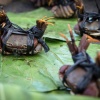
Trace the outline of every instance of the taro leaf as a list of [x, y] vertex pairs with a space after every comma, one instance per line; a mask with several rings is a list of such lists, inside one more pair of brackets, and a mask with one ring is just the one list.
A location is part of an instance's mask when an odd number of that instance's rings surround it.
[[16, 85], [4, 84], [0, 83], [0, 100], [43, 100], [41, 99], [46, 100], [99, 100], [99, 98], [89, 97], [87, 97], [83, 96], [85, 97], [81, 96], [77, 95], [77, 96], [68, 95], [60, 93], [58, 94], [59, 93], [55, 94], [51, 94], [45, 93], [47, 94], [41, 93], [31, 92], [33, 93], [28, 92], [21, 87]]
[[[39, 19], [43, 18], [45, 16], [49, 16], [47, 17], [53, 16], [53, 15], [50, 10], [48, 10], [44, 8], [39, 8], [41, 9], [37, 9], [33, 11], [25, 13], [15, 14], [11, 13], [7, 13], [8, 16], [12, 22], [17, 24], [23, 28], [26, 28], [24, 29], [28, 28], [33, 27], [31, 26], [36, 25], [36, 20]], [[67, 35], [69, 37], [68, 29], [67, 24], [71, 24], [72, 29], [77, 22], [76, 18], [66, 19], [59, 19], [55, 18], [49, 21], [54, 22], [55, 22], [55, 25], [54, 26], [50, 25], [48, 26], [45, 32], [45, 33], [44, 37], [49, 38], [61, 40], [65, 41], [64, 40], [63, 38], [60, 38], [62, 37], [58, 34], [60, 33], [63, 33]], [[75, 36], [77, 37], [76, 34]]]
[[[49, 40], [47, 41], [46, 41], [50, 48], [50, 51], [48, 53], [44, 53], [44, 51], [36, 55], [32, 56], [10, 56], [12, 55], [6, 56], [2, 56], [2, 66], [0, 68], [0, 81], [4, 82], [5, 83], [15, 84], [20, 85], [29, 91], [39, 91], [43, 92], [48, 91], [55, 90], [62, 86], [60, 79], [59, 81], [58, 72], [60, 67], [65, 64], [71, 64], [73, 63], [71, 57], [70, 53], [69, 52], [65, 42], [62, 42], [54, 40]], [[96, 50], [100, 48], [100, 45], [97, 45], [91, 44], [88, 51], [92, 57], [93, 58], [96, 53], [95, 49]], [[93, 47], [95, 48], [92, 48]]]
[[[49, 45], [51, 49], [48, 53], [44, 53], [44, 51], [36, 55], [32, 56], [21, 56], [17, 57], [9, 55], [10, 56], [2, 56], [2, 65], [0, 69], [0, 81], [12, 84], [18, 84], [30, 91], [49, 91], [57, 89], [62, 85], [59, 79], [58, 74], [59, 68], [64, 64], [66, 64], [66, 60], [68, 63], [72, 62], [70, 54], [66, 45], [64, 42], [54, 41], [50, 41]], [[68, 61], [67, 61], [67, 57], [68, 57]]]

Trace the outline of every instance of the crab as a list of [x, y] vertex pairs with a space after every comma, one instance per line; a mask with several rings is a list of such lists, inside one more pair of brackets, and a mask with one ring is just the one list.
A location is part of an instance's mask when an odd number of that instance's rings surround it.
[[64, 34], [60, 34], [62, 37], [66, 39], [66, 42], [68, 46], [70, 53], [71, 51], [72, 58], [74, 62], [74, 64], [72, 65], [63, 65], [59, 70], [59, 76], [61, 80], [65, 87], [67, 87], [71, 88], [71, 91], [75, 94], [79, 94], [91, 96], [96, 96], [94, 97], [100, 96], [100, 52], [97, 52], [97, 54], [96, 61], [94, 62], [86, 51], [88, 47], [91, 42], [96, 43], [100, 43], [100, 41], [92, 38], [93, 37], [87, 36], [89, 35], [84, 34], [80, 41], [79, 45], [78, 47], [75, 43], [75, 40], [70, 25], [68, 25], [69, 29], [70, 37], [71, 37], [71, 41], [69, 40], [68, 39]]
[[17, 25], [11, 22], [4, 11], [3, 9], [0, 13], [0, 20], [1, 18], [4, 19], [0, 21], [0, 32], [1, 30], [0, 37], [0, 42], [1, 50], [2, 54], [6, 54], [6, 52], [10, 53], [19, 54], [33, 54], [37, 53], [41, 51], [42, 47], [44, 48], [45, 52], [48, 52], [49, 50], [49, 48], [43, 39], [43, 36], [46, 29], [49, 24], [52, 25], [54, 24], [52, 22], [48, 22], [48, 20], [52, 19], [54, 17], [46, 17], [46, 16], [41, 19], [40, 19], [36, 21], [36, 25], [32, 26], [30, 29], [26, 30], [23, 29]]

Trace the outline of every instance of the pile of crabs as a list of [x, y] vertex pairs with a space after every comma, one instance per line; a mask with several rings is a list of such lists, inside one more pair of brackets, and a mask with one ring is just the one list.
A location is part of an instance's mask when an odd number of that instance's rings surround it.
[[[100, 9], [99, 4], [100, 6], [100, 1], [98, 0], [73, 0], [76, 6], [75, 7], [77, 10], [78, 19], [78, 23], [75, 25], [74, 30], [77, 34], [81, 36], [81, 39], [78, 47], [75, 43], [75, 41], [71, 27], [68, 25], [71, 40], [67, 40], [69, 39], [63, 34], [60, 35], [64, 38], [65, 38], [67, 44], [70, 52], [71, 53], [74, 64], [72, 65], [64, 65], [60, 68], [59, 72], [59, 76], [62, 82], [66, 88], [69, 87], [74, 94], [79, 94], [91, 96], [98, 97], [100, 96], [100, 52], [97, 52], [97, 56], [94, 62], [92, 59], [86, 51], [88, 48], [90, 43], [100, 43]], [[32, 54], [30, 55], [40, 52], [42, 47], [44, 48], [45, 52], [47, 52], [49, 51], [49, 47], [48, 46], [43, 39], [43, 35], [45, 31], [48, 24], [53, 24], [52, 22], [48, 22], [48, 20], [52, 18], [52, 17], [49, 18], [45, 17], [41, 19], [36, 21], [36, 25], [27, 30], [22, 29], [22, 28], [15, 24], [10, 21], [3, 9], [0, 12], [0, 45], [1, 53], [4, 54], [12, 53], [15, 54], [20, 54], [18, 55], [25, 54], [27, 55]], [[61, 9], [63, 9], [62, 12], [66, 10], [67, 8], [65, 10], [65, 6], [63, 3], [64, 8]], [[64, 0], [63, 1], [69, 2], [72, 0]], [[67, 3], [71, 5], [73, 3]], [[58, 12], [53, 12], [56, 13]]]

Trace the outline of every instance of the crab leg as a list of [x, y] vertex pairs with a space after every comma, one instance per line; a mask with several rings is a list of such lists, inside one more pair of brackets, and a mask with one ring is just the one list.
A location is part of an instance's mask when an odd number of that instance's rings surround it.
[[[73, 50], [72, 49], [73, 53], [76, 53], [74, 54], [78, 53], [78, 49], [75, 43], [75, 41], [72, 30], [70, 26], [70, 24], [68, 24], [68, 27], [70, 35], [72, 41], [71, 46], [72, 44]], [[70, 46], [69, 48], [71, 48]]]
[[100, 40], [95, 39], [88, 35], [87, 34], [87, 38], [90, 43], [100, 43]]
[[54, 18], [55, 17], [50, 17], [46, 19], [45, 20], [45, 21], [49, 20]]
[[69, 29], [69, 31], [71, 38], [72, 41], [69, 41], [67, 37], [63, 34], [59, 34], [66, 40], [66, 42], [70, 51], [72, 55], [75, 55], [78, 51], [78, 49], [75, 43], [72, 31], [71, 27], [68, 25]]
[[2, 22], [2, 28], [6, 25], [5, 21], [3, 24]]

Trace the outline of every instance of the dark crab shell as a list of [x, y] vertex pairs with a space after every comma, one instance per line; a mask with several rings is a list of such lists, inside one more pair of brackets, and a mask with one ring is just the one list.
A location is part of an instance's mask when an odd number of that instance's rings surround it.
[[[26, 54], [27, 50], [27, 43], [28, 39], [27, 34], [22, 35], [21, 33], [21, 35], [17, 34], [11, 34], [11, 35], [8, 39], [6, 43], [6, 51], [11, 53], [15, 53], [13, 52], [20, 54]], [[37, 53], [41, 51], [42, 49], [42, 45], [37, 42], [39, 41], [35, 38], [33, 39], [34, 43], [34, 47], [35, 48], [30, 48], [30, 52], [34, 49], [34, 52]]]

